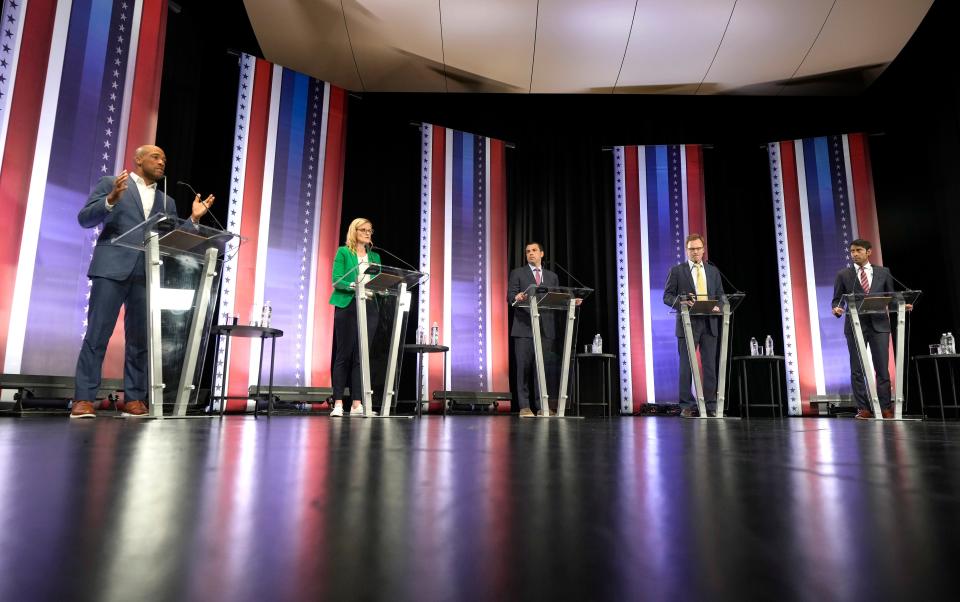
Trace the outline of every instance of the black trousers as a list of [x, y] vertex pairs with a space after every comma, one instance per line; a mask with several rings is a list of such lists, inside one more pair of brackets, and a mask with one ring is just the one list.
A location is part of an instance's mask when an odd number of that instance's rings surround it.
[[[876, 375], [876, 382], [878, 398], [881, 408], [885, 410], [891, 407], [892, 401], [891, 384], [888, 365], [889, 361], [890, 332], [876, 332], [868, 321], [864, 320], [861, 324], [865, 343], [871, 354]], [[853, 333], [845, 333], [850, 360], [851, 374], [851, 384], [854, 398], [859, 409], [871, 410], [865, 371], [860, 358]]]
[[[531, 409], [535, 412], [540, 411], [540, 396], [539, 385], [536, 373], [536, 363], [533, 339], [524, 337], [511, 337], [514, 343], [515, 371], [518, 409]], [[544, 361], [545, 374], [549, 393], [553, 383], [556, 379], [554, 375], [555, 369], [553, 358], [553, 339], [543, 339]]]
[[[335, 308], [334, 332], [335, 352], [332, 375], [333, 400], [342, 400], [344, 391], [349, 379], [351, 398], [356, 401], [362, 401], [361, 357], [358, 339], [359, 331], [355, 298], [346, 308]], [[373, 340], [379, 321], [379, 309], [375, 300], [367, 300], [366, 305], [368, 341]]]
[[[707, 320], [712, 318], [691, 317], [691, 322], [694, 344], [696, 348], [700, 350], [702, 370], [702, 381], [705, 403], [710, 410], [715, 409], [717, 396], [717, 373], [718, 369], [717, 336], [711, 333]], [[679, 361], [679, 401], [682, 409], [696, 409], [696, 399], [691, 391], [692, 381], [692, 373], [690, 363], [688, 359], [686, 337], [678, 337]]]

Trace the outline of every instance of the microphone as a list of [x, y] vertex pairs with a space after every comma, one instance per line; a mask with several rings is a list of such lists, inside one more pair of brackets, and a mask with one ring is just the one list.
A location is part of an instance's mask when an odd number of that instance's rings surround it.
[[552, 265], [558, 268], [563, 272], [571, 279], [581, 288], [587, 289], [588, 287], [581, 282], [571, 273], [558, 262], [555, 260], [551, 260]]
[[374, 250], [382, 252], [399, 261], [407, 267], [414, 271], [419, 272], [419, 269], [403, 259], [386, 249], [380, 246], [374, 245], [371, 242], [370, 250]]
[[[186, 182], [182, 181], [178, 181], [177, 184], [185, 187], [189, 189], [194, 195], [195, 198], [200, 196], [191, 185]], [[223, 226], [211, 211], [209, 211], [209, 206], [208, 208], [207, 214], [211, 216], [220, 229], [225, 231], [227, 230]]]
[[741, 293], [742, 291], [728, 278], [725, 275], [714, 262], [704, 258], [703, 261], [708, 264], [716, 268], [718, 272], [725, 281], [733, 288], [735, 293]]

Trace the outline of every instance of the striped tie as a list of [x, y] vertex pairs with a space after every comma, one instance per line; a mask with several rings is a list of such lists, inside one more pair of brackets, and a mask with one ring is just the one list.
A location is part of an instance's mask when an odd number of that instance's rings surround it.
[[860, 283], [862, 288], [865, 293], [869, 293], [870, 287], [865, 269], [862, 265], [860, 268]]
[[538, 268], [534, 268], [535, 280], [536, 284], [539, 285], [541, 284], [541, 278], [540, 269]]

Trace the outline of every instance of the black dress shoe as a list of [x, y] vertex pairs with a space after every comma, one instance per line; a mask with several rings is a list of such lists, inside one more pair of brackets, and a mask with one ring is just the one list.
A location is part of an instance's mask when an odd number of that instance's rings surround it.
[[707, 410], [707, 416], [711, 418], [715, 418], [717, 415], [715, 410]]

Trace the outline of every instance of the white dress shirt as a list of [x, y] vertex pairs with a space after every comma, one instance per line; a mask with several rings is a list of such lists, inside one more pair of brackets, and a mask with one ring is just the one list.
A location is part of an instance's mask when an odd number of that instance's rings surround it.
[[[140, 198], [142, 203], [145, 216], [149, 216], [154, 203], [157, 186], [156, 182], [148, 186], [144, 179], [134, 172], [129, 172], [129, 179], [133, 181], [137, 187]], [[105, 201], [105, 204], [108, 211], [112, 211], [114, 206]]]

